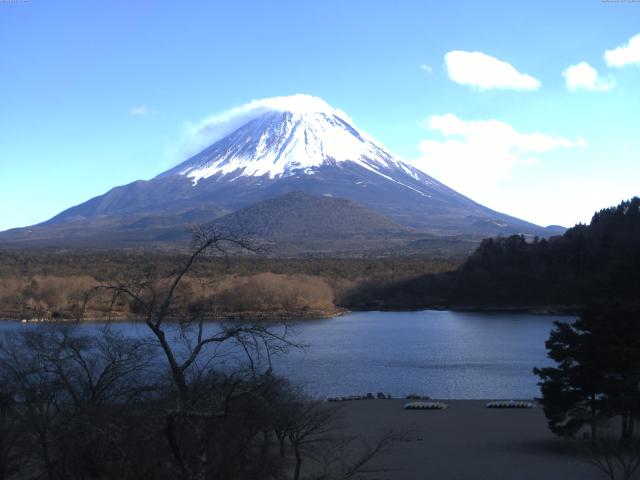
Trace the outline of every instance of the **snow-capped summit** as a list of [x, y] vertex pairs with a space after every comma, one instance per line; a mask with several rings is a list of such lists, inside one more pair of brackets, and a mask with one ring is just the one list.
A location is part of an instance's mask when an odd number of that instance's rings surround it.
[[[301, 250], [300, 238], [315, 238], [314, 249], [383, 248], [385, 252], [398, 247], [413, 249], [430, 248], [433, 236], [465, 235], [474, 238], [515, 233], [548, 236], [553, 232], [480, 205], [392, 155], [381, 143], [359, 130], [347, 114], [318, 98], [306, 94], [257, 100], [205, 120], [195, 132], [207, 138], [209, 146], [184, 162], [148, 181], [140, 180], [118, 187], [62, 212], [43, 224], [0, 235], [0, 241], [53, 243], [58, 246], [70, 243], [80, 245], [97, 244], [138, 246], [150, 241], [165, 245], [183, 240], [190, 225], [214, 221], [241, 226], [242, 231], [279, 235], [278, 242]], [[331, 238], [340, 240], [332, 246], [325, 243]]]
[[193, 183], [216, 175], [233, 177], [267, 175], [270, 179], [302, 173], [313, 175], [318, 166], [352, 162], [376, 174], [387, 177], [392, 170], [400, 169], [417, 179], [419, 172], [398, 160], [379, 142], [356, 128], [352, 121], [344, 112], [331, 106], [318, 97], [299, 94], [287, 97], [277, 97], [256, 102], [248, 121], [237, 129], [197, 155], [184, 162], [163, 175], [179, 174], [192, 179]]

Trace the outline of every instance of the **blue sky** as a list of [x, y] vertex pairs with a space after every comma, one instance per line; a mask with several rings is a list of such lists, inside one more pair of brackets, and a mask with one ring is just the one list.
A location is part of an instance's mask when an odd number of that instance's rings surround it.
[[640, 37], [640, 3], [592, 0], [519, 2], [487, 1], [280, 1], [264, 2], [31, 0], [0, 3], [0, 230], [41, 222], [66, 208], [132, 180], [150, 178], [181, 161], [190, 151], [189, 127], [209, 116], [254, 99], [299, 93], [312, 94], [347, 112], [356, 124], [404, 158], [483, 204], [540, 224], [571, 224], [589, 219], [593, 211], [640, 193], [640, 136], [637, 129], [640, 106]]

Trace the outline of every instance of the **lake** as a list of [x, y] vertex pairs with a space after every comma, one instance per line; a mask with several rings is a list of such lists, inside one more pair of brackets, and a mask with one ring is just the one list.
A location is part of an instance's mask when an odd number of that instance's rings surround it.
[[[479, 313], [428, 310], [415, 312], [357, 312], [330, 319], [306, 320], [295, 324], [295, 340], [308, 346], [274, 359], [274, 370], [300, 384], [311, 394], [324, 397], [329, 396], [385, 392], [396, 396], [417, 393], [445, 399], [531, 398], [539, 395], [536, 378], [532, 372], [533, 367], [549, 365], [544, 345], [555, 320], [572, 321], [572, 317], [547, 315]], [[114, 327], [132, 335], [147, 335], [146, 326], [133, 323], [116, 323]], [[35, 326], [14, 322], [0, 322], [0, 333]], [[98, 331], [101, 325], [87, 324], [81, 327]]]

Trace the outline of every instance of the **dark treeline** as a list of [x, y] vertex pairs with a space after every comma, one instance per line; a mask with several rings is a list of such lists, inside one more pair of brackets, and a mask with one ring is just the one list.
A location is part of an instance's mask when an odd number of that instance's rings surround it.
[[[253, 255], [229, 257], [214, 257], [202, 258], [192, 270], [200, 276], [211, 277], [228, 274], [247, 275], [266, 272], [281, 274], [298, 274], [315, 275], [325, 278], [343, 279], [356, 281], [365, 278], [399, 278], [427, 272], [434, 272], [450, 270], [458, 266], [462, 260], [462, 255], [453, 256], [419, 255], [408, 256], [324, 258], [275, 258]], [[148, 251], [131, 252], [123, 251], [78, 251], [60, 250], [38, 251], [31, 250], [21, 251], [0, 250], [0, 278], [44, 276], [92, 276], [99, 280], [107, 280], [121, 276], [124, 272], [130, 276], [140, 274], [151, 265], [160, 272], [170, 272], [188, 256], [188, 252], [182, 254]]]
[[634, 198], [617, 206], [596, 212], [589, 225], [580, 224], [568, 230], [562, 237], [528, 240], [521, 236], [485, 240], [459, 269], [448, 273], [423, 275], [415, 278], [382, 285], [370, 283], [354, 291], [347, 302], [351, 307], [372, 308], [466, 307], [473, 308], [554, 308], [578, 310], [585, 305], [603, 299], [609, 300], [638, 291], [640, 286], [640, 210], [640, 198]]

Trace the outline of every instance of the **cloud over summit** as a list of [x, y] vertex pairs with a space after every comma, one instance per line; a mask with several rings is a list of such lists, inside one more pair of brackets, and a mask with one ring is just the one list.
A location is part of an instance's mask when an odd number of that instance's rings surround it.
[[215, 142], [251, 120], [269, 112], [281, 112], [288, 111], [296, 113], [309, 113], [320, 112], [339, 115], [346, 120], [351, 120], [346, 113], [333, 107], [319, 97], [305, 94], [297, 94], [289, 96], [278, 96], [252, 100], [245, 104], [222, 111], [207, 117], [196, 124], [188, 126], [188, 135], [194, 142], [208, 144]]

